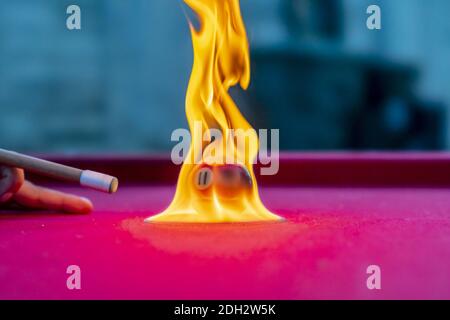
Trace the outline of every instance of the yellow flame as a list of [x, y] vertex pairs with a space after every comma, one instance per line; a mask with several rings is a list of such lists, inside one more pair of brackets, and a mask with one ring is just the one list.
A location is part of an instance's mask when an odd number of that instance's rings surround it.
[[[259, 146], [258, 138], [256, 133], [240, 112], [228, 92], [231, 87], [239, 84], [245, 91], [250, 83], [250, 62], [248, 41], [240, 10], [239, 0], [184, 0], [198, 16], [200, 24], [199, 31], [190, 23], [194, 55], [193, 67], [186, 98], [186, 112], [192, 138], [190, 149], [181, 169], [175, 196], [170, 206], [163, 212], [146, 220], [152, 222], [240, 222], [280, 220], [280, 218], [267, 210], [261, 202], [253, 169], [253, 161], [257, 155]], [[226, 166], [220, 163], [228, 163], [232, 159], [240, 166], [232, 166], [230, 170], [239, 171], [238, 179], [233, 182], [218, 179]], [[198, 188], [199, 171], [206, 166], [212, 171], [212, 183], [206, 188]], [[247, 132], [243, 139], [245, 143], [238, 143], [239, 138], [231, 134], [236, 129]], [[212, 129], [219, 130], [223, 135], [219, 138], [212, 134]], [[209, 166], [207, 157], [221, 160]], [[249, 178], [245, 184], [245, 174]]]

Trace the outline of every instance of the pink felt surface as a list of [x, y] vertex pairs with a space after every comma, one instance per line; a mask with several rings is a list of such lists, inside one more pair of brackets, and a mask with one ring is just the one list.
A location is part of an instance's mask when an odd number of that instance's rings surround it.
[[[278, 299], [353, 298], [370, 299], [393, 298], [450, 298], [450, 190], [425, 188], [420, 189], [285, 188], [262, 188], [262, 199], [270, 209], [287, 218], [287, 223], [236, 225], [143, 225], [144, 218], [163, 209], [171, 200], [173, 187], [123, 187], [115, 197], [77, 189], [67, 189], [91, 197], [96, 205], [96, 211], [88, 216], [68, 216], [46, 212], [38, 213], [0, 214], [0, 298], [5, 299], [76, 299], [81, 298], [94, 299]], [[372, 264], [380, 265], [382, 273], [382, 290], [371, 291], [366, 288], [366, 267]], [[72, 264], [81, 266], [81, 291], [66, 289], [66, 267]]]

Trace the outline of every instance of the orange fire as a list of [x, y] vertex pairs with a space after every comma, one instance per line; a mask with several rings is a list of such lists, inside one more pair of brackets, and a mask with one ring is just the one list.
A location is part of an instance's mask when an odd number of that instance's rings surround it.
[[[150, 222], [177, 222], [200, 223], [242, 222], [280, 220], [281, 218], [267, 210], [261, 202], [253, 169], [253, 162], [258, 152], [259, 144], [257, 134], [240, 112], [228, 92], [231, 87], [239, 84], [245, 91], [250, 83], [250, 63], [248, 42], [238, 0], [184, 0], [187, 4], [198, 16], [200, 24], [199, 31], [190, 23], [194, 54], [194, 62], [186, 98], [186, 112], [191, 134], [191, 145], [180, 172], [176, 193], [171, 205], [163, 212], [146, 220]], [[245, 134], [237, 135], [236, 130]], [[229, 165], [231, 159], [235, 165]], [[213, 134], [218, 132], [222, 135]]]

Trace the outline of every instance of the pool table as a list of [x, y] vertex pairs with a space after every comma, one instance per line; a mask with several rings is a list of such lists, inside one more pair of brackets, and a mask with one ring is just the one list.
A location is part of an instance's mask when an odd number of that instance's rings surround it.
[[[171, 201], [180, 167], [175, 165], [165, 156], [44, 156], [53, 161], [116, 175], [122, 183], [117, 194], [109, 195], [30, 176], [31, 180], [63, 190], [89, 197], [94, 203], [95, 211], [88, 215], [71, 215], [54, 212], [36, 212], [3, 210], [0, 214], [0, 299], [421, 299], [450, 298], [450, 154], [440, 153], [285, 153], [281, 155], [279, 173], [274, 176], [258, 176], [261, 198], [269, 209], [284, 217], [287, 221], [276, 223], [225, 224], [145, 224], [144, 219], [163, 210]], [[69, 290], [66, 284], [68, 265], [78, 265], [81, 271], [81, 289]], [[379, 266], [381, 289], [368, 289], [368, 269], [371, 265]]]

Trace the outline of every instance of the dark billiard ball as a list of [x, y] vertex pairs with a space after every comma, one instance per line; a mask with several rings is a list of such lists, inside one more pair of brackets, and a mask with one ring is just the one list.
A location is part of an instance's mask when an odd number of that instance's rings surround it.
[[250, 174], [247, 169], [243, 166], [239, 165], [222, 165], [220, 166], [214, 166], [214, 180], [215, 178], [214, 186], [220, 195], [228, 197], [233, 197], [238, 195], [246, 191], [251, 190], [252, 183], [252, 179]]
[[231, 187], [245, 187], [251, 185], [251, 178], [250, 174], [246, 168], [242, 166], [238, 165], [224, 165], [222, 166], [216, 166], [214, 169], [217, 176], [218, 183]]

